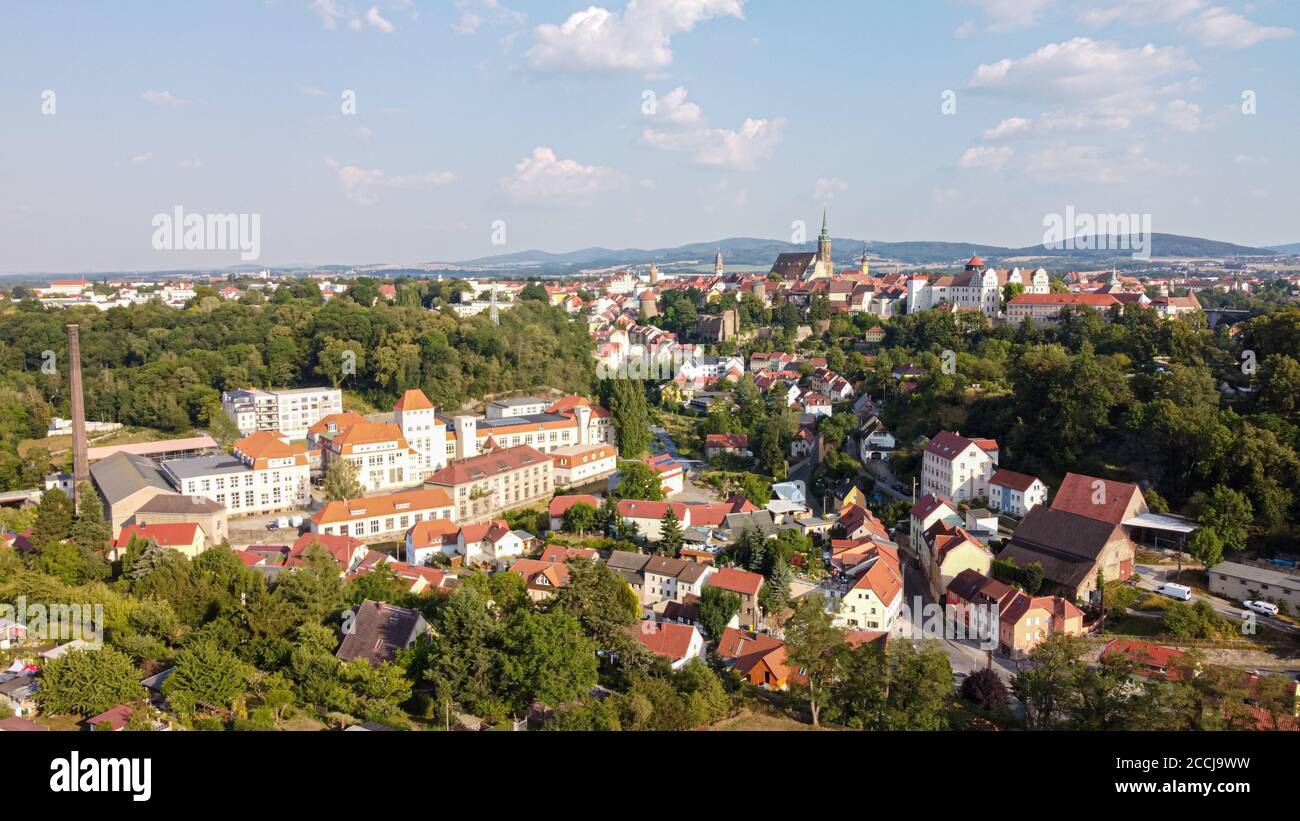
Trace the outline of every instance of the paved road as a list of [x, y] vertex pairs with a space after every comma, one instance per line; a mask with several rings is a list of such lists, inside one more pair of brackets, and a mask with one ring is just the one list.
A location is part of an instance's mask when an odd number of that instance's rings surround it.
[[866, 464], [867, 472], [880, 481], [876, 486], [892, 499], [911, 503], [911, 493], [902, 493], [895, 490], [893, 485], [900, 481], [894, 474], [886, 461], [873, 461]]
[[[975, 641], [944, 638], [940, 643], [949, 658], [955, 678], [959, 680], [990, 664], [990, 654]], [[904, 563], [904, 585], [905, 603], [909, 607], [914, 635], [926, 636], [923, 605], [932, 601], [926, 581], [920, 570], [910, 563]], [[1009, 687], [1012, 676], [1019, 670], [1016, 663], [994, 653], [991, 658], [993, 668]], [[918, 599], [923, 607], [916, 607]]]
[[[1167, 577], [1177, 571], [1177, 565], [1138, 565], [1137, 570], [1141, 575], [1137, 582], [1138, 588], [1149, 591], [1153, 591], [1166, 581]], [[1193, 601], [1204, 600], [1220, 615], [1234, 622], [1240, 623], [1243, 608], [1237, 603], [1197, 590], [1193, 594]], [[1300, 634], [1300, 628], [1286, 622], [1260, 614], [1256, 614], [1257, 623], [1285, 633]]]
[[666, 453], [676, 459], [682, 458], [675, 442], [664, 428], [657, 426], [651, 426], [650, 430], [656, 436], [656, 441], [653, 445], [652, 450], [654, 450], [656, 455]]

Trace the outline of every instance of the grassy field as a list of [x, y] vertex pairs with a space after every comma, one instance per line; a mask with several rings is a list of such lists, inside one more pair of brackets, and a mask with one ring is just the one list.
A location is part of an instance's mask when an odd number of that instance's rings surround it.
[[[167, 433], [156, 429], [127, 427], [100, 438], [89, 437], [89, 447], [96, 447], [129, 444], [135, 444], [175, 438], [186, 438], [199, 435], [197, 431], [177, 433]], [[69, 451], [72, 444], [71, 435], [25, 440], [18, 445], [18, 454], [25, 458], [32, 448], [44, 448], [52, 454]]]
[[656, 422], [665, 429], [676, 444], [682, 456], [697, 459], [702, 458], [703, 454], [695, 432], [699, 418], [680, 414], [675, 414], [660, 410], [656, 410]]
[[738, 715], [718, 722], [703, 729], [711, 731], [812, 731], [825, 728], [817, 728], [775, 712], [765, 710], [758, 712], [746, 708]]

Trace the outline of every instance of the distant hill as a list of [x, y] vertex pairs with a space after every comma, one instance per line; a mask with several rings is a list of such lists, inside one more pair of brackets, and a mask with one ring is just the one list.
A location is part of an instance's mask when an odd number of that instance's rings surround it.
[[1300, 254], [1300, 242], [1277, 246], [1270, 246], [1270, 250], [1286, 254]]
[[[564, 253], [554, 253], [534, 250], [464, 261], [457, 265], [471, 269], [509, 269], [547, 273], [561, 273], [583, 268], [602, 268], [652, 264], [708, 264], [720, 248], [728, 265], [768, 265], [781, 253], [816, 251], [815, 242], [796, 244], [776, 240], [753, 238], [730, 238], [722, 240], [655, 249], [624, 249], [590, 248]], [[962, 263], [974, 253], [992, 263], [1009, 258], [1042, 258], [1062, 262], [1075, 259], [1085, 263], [1132, 257], [1130, 250], [1045, 249], [1040, 245], [1021, 248], [1010, 248], [973, 243], [934, 241], [882, 242], [836, 237], [833, 241], [835, 263], [850, 267], [858, 262], [864, 245], [871, 257], [893, 260], [908, 264], [941, 266]], [[1177, 235], [1156, 233], [1151, 236], [1152, 255], [1160, 257], [1230, 258], [1240, 256], [1273, 256], [1279, 249], [1254, 248], [1231, 243]], [[1119, 244], [1113, 240], [1094, 244], [1113, 246]]]

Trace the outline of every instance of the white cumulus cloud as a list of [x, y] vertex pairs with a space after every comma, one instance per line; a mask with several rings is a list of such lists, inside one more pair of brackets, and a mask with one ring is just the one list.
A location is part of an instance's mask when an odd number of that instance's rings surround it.
[[672, 40], [675, 36], [692, 31], [698, 24], [723, 16], [743, 19], [743, 0], [629, 0], [621, 13], [594, 5], [570, 15], [562, 24], [541, 24], [535, 31], [534, 44], [525, 55], [526, 63], [536, 71], [575, 73], [615, 71], [651, 72], [664, 70], [673, 64]]
[[1205, 46], [1238, 49], [1247, 48], [1268, 40], [1289, 38], [1295, 34], [1294, 28], [1260, 25], [1226, 8], [1214, 7], [1205, 10], [1196, 17], [1182, 24], [1180, 31]]
[[569, 159], [562, 159], [549, 147], [540, 146], [534, 148], [530, 155], [520, 160], [516, 165], [512, 176], [502, 180], [501, 187], [513, 199], [520, 202], [569, 202], [586, 200], [595, 195], [620, 186], [623, 180], [622, 175], [614, 169]]

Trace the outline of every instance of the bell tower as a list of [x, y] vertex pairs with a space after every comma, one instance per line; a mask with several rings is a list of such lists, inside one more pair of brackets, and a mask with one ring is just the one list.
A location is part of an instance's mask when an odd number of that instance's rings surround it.
[[823, 222], [818, 242], [817, 260], [821, 263], [828, 275], [833, 270], [832, 265], [832, 245], [831, 238], [828, 227], [827, 214], [824, 208]]

